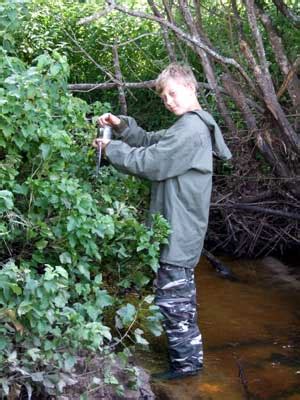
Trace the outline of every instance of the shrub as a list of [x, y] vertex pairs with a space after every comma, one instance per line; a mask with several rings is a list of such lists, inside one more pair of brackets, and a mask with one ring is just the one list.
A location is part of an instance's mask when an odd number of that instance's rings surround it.
[[[169, 227], [159, 215], [154, 216], [151, 227], [144, 225], [145, 213], [140, 210], [146, 207], [148, 186], [133, 177], [124, 176], [110, 167], [102, 167], [99, 177], [94, 174], [94, 152], [90, 145], [94, 134], [94, 126], [84, 117], [92, 110], [84, 101], [74, 97], [67, 92], [68, 63], [65, 57], [54, 51], [52, 55], [44, 54], [36, 58], [32, 66], [27, 66], [1, 46], [0, 51], [0, 158], [1, 162], [0, 215], [1, 262], [0, 279], [0, 351], [0, 380], [3, 394], [8, 395], [10, 390], [25, 384], [30, 394], [32, 382], [43, 386], [50, 393], [63, 389], [65, 385], [74, 383], [70, 374], [80, 352], [104, 353], [116, 348], [120, 340], [117, 335], [122, 329], [135, 328], [133, 338], [140, 343], [146, 343], [141, 327], [146, 327], [156, 334], [160, 333], [159, 319], [156, 307], [150, 305], [152, 298], [143, 290], [151, 278], [151, 271], [156, 269], [160, 244], [166, 241]], [[131, 303], [124, 294], [135, 288], [139, 288], [139, 296]], [[135, 204], [138, 197], [141, 204]]]

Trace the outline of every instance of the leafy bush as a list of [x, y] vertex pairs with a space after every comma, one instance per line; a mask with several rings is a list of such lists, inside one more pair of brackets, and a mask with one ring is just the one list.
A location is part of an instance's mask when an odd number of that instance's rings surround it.
[[[70, 374], [80, 352], [96, 352], [102, 354], [115, 348], [122, 338], [122, 329], [135, 328], [133, 338], [139, 343], [147, 343], [143, 337], [143, 328], [150, 329], [155, 335], [160, 333], [159, 316], [144, 288], [151, 278], [151, 272], [157, 265], [160, 245], [166, 241], [169, 229], [165, 221], [158, 215], [154, 216], [151, 227], [147, 227], [144, 222], [146, 215], [140, 209], [145, 208], [148, 186], [135, 178], [122, 175], [110, 167], [102, 167], [99, 177], [94, 176], [94, 152], [90, 146], [94, 133], [94, 126], [84, 117], [92, 110], [84, 101], [71, 96], [67, 91], [68, 65], [65, 57], [54, 51], [52, 55], [44, 54], [35, 59], [33, 66], [28, 66], [0, 47], [0, 159], [1, 163], [0, 214], [1, 263], [0, 278], [0, 351], [0, 379], [3, 394], [8, 395], [9, 391], [24, 384], [31, 391], [30, 381], [44, 386], [50, 394], [63, 389], [65, 385], [73, 383]], [[135, 288], [139, 289], [139, 297], [133, 296], [133, 304], [124, 294]], [[109, 107], [105, 103], [102, 112]]]

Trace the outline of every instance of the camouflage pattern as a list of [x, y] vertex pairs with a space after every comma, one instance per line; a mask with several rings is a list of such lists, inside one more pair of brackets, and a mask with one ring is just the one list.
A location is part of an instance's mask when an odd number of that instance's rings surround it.
[[200, 369], [203, 364], [203, 355], [202, 338], [197, 323], [196, 297], [196, 293], [194, 277], [194, 269], [187, 267], [188, 268], [167, 264], [160, 264], [154, 284], [156, 289], [155, 304], [159, 306], [160, 310], [164, 317], [163, 325], [168, 339], [169, 353], [171, 369], [184, 372], [192, 371]]

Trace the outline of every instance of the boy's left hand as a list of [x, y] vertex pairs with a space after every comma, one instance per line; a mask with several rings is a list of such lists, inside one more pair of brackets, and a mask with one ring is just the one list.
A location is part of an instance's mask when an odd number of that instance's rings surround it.
[[104, 152], [107, 146], [111, 141], [110, 139], [97, 138], [93, 140], [92, 146], [96, 148], [98, 148], [98, 147], [100, 144], [102, 149]]

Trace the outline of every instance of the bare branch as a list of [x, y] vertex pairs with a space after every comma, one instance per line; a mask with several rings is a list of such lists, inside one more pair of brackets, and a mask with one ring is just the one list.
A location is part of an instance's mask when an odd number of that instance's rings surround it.
[[262, 42], [261, 35], [258, 29], [254, 8], [254, 0], [246, 0], [249, 22], [255, 42], [258, 54], [260, 58], [260, 64], [257, 63], [248, 45], [244, 40], [240, 42], [241, 49], [245, 55], [252, 69], [263, 95], [264, 101], [267, 107], [280, 127], [282, 132], [282, 137], [291, 144], [294, 150], [299, 154], [300, 152], [300, 139], [288, 120], [278, 101], [268, 67]]
[[235, 60], [231, 58], [220, 55], [218, 52], [208, 46], [198, 37], [196, 38], [188, 34], [174, 24], [168, 21], [163, 18], [152, 15], [139, 11], [130, 10], [125, 7], [115, 4], [115, 2], [111, 0], [107, 0], [108, 5], [112, 7], [111, 9], [107, 8], [106, 13], [111, 11], [113, 9], [131, 16], [149, 20], [156, 22], [168, 28], [174, 32], [185, 42], [202, 49], [206, 52], [212, 57], [221, 63], [231, 65], [235, 67], [241, 74], [252, 88], [252, 81], [246, 72], [240, 64]]
[[196, 16], [195, 20], [195, 24], [198, 32], [199, 32], [199, 34], [203, 33], [202, 24], [202, 17], [200, 5], [200, 0], [193, 0], [195, 11]]
[[239, 14], [237, 5], [236, 0], [231, 0], [231, 4], [232, 10], [234, 14], [237, 25], [238, 31], [238, 35], [240, 41], [243, 37], [243, 23], [240, 14]]
[[[116, 88], [121, 85], [125, 88], [132, 89], [142, 89], [146, 88], [150, 89], [155, 87], [156, 80], [148, 80], [150, 81], [134, 82], [116, 82], [94, 83], [69, 84], [67, 88], [71, 91], [77, 91], [88, 92], [94, 90], [104, 90]], [[212, 90], [209, 84], [202, 82], [198, 82], [198, 86], [208, 90]], [[225, 91], [220, 86], [219, 90], [223, 92]]]
[[255, 12], [254, 0], [245, 0], [247, 12], [248, 19], [254, 40], [255, 45], [257, 54], [260, 62], [260, 66], [265, 77], [264, 81], [270, 85], [272, 85], [272, 82], [269, 70], [267, 61], [264, 47], [261, 34], [259, 30], [256, 17]]
[[256, 131], [257, 127], [256, 120], [248, 104], [246, 97], [238, 83], [234, 81], [232, 76], [229, 72], [222, 75], [222, 82], [224, 87], [233, 99], [242, 113], [249, 129], [251, 133], [252, 132]]
[[282, 40], [272, 21], [270, 17], [260, 5], [256, 3], [256, 12], [258, 13], [259, 17], [263, 24], [265, 29], [268, 34], [273, 51], [277, 62], [280, 68], [285, 79], [277, 95], [278, 99], [287, 89], [296, 111], [300, 111], [300, 81], [295, 73], [297, 69], [297, 59], [295, 62], [294, 66], [292, 66], [290, 61], [288, 58], [283, 45]]
[[71, 35], [65, 30], [66, 35], [70, 38], [70, 39], [80, 50], [92, 63], [106, 75], [114, 82], [115, 82], [118, 84], [120, 84], [121, 83], [117, 80], [115, 78], [111, 73], [104, 69], [101, 65], [96, 62], [93, 58], [79, 43], [75, 37], [75, 34]]
[[289, 85], [291, 81], [297, 72], [300, 66], [300, 57], [298, 57], [295, 61], [294, 63], [287, 74], [285, 79], [277, 94], [278, 99], [280, 97], [281, 97]]
[[[95, 90], [104, 90], [116, 88], [121, 85], [120, 84], [119, 82], [108, 82], [104, 83], [91, 83], [69, 84], [67, 88], [71, 91], [76, 92], [87, 92]], [[155, 87], [155, 84], [156, 80], [152, 80], [148, 81], [141, 82], [125, 83], [121, 83], [122, 86], [126, 88], [135, 89], [147, 88], [151, 88]]]
[[[113, 58], [114, 62], [115, 76], [118, 82], [123, 82], [123, 80], [120, 66], [118, 50], [117, 46], [113, 46]], [[122, 85], [118, 85], [119, 99], [120, 104], [121, 108], [121, 114], [123, 115], [127, 115], [127, 105], [125, 93], [124, 89], [123, 84]]]
[[[194, 46], [194, 50], [200, 58], [209, 84], [216, 97], [216, 102], [219, 110], [228, 128], [233, 134], [235, 136], [237, 135], [237, 131], [234, 122], [231, 117], [225, 102], [221, 93], [218, 88], [217, 81], [214, 69], [214, 66], [210, 58], [206, 52], [200, 48]], [[188, 27], [193, 37], [201, 40], [207, 43], [208, 41], [206, 37], [200, 28], [197, 28], [197, 26], [189, 8], [187, 0], [179, 0], [179, 6], [187, 27]]]
[[282, 0], [273, 0], [273, 2], [281, 13], [291, 21], [295, 27], [299, 29], [300, 27], [300, 16], [295, 15], [287, 6]]
[[[176, 56], [173, 45], [170, 41], [169, 37], [168, 30], [164, 25], [160, 24], [166, 47], [169, 57], [169, 58], [171, 62], [175, 62], [176, 60]], [[153, 11], [154, 15], [155, 15], [158, 17], [163, 18], [159, 10], [155, 4], [153, 0], [146, 0], [149, 2], [148, 3]]]
[[295, 220], [300, 220], [300, 214], [287, 212], [285, 211], [278, 210], [256, 206], [250, 204], [246, 204], [236, 203], [228, 204], [224, 203], [219, 207], [226, 208], [243, 209], [249, 211], [280, 216], [285, 218], [289, 218]]
[[110, 13], [115, 7], [115, 2], [113, 1], [111, 1], [109, 5], [103, 10], [96, 13], [90, 16], [86, 17], [80, 19], [77, 24], [80, 25], [84, 25], [92, 22]]

